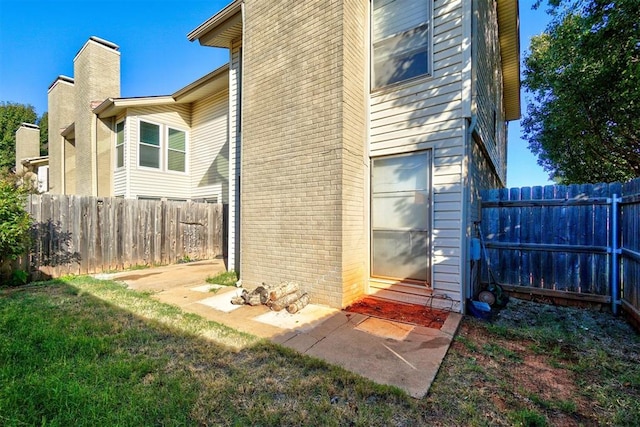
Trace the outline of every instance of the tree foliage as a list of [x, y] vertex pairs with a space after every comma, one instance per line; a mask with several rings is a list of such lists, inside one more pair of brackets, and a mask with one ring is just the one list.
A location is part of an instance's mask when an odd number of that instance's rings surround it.
[[25, 252], [29, 246], [29, 242], [31, 222], [30, 216], [25, 210], [25, 193], [22, 189], [18, 188], [8, 179], [4, 178], [0, 178], [0, 274], [9, 262]]
[[7, 102], [0, 102], [0, 173], [8, 171], [15, 163], [15, 133], [22, 123], [36, 123], [37, 115], [33, 106]]
[[37, 123], [40, 128], [40, 155], [44, 156], [48, 155], [48, 112], [44, 112], [40, 118], [39, 118]]
[[531, 96], [523, 122], [524, 134], [532, 151], [538, 155], [538, 161], [555, 180], [566, 183], [623, 181], [640, 176], [640, 0], [548, 0], [552, 19], [545, 32], [532, 38], [529, 52], [525, 56], [523, 85]]

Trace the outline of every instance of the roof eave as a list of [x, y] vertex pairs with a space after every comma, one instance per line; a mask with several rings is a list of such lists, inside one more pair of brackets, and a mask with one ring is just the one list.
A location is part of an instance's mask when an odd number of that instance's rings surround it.
[[193, 41], [198, 40], [201, 45], [214, 47], [229, 48], [233, 37], [237, 37], [238, 29], [242, 29], [242, 0], [235, 0], [188, 34], [187, 37], [189, 41]]
[[211, 72], [199, 79], [193, 82], [181, 89], [175, 92], [172, 97], [175, 101], [180, 103], [186, 99], [193, 93], [199, 89], [218, 79], [223, 77], [227, 73], [229, 69], [229, 63], [222, 66]]
[[163, 105], [170, 105], [176, 103], [175, 99], [171, 96], [153, 96], [151, 97], [119, 98], [108, 98], [93, 109], [93, 113], [97, 115], [100, 118], [106, 118], [116, 116], [126, 109], [136, 107], [145, 107]]

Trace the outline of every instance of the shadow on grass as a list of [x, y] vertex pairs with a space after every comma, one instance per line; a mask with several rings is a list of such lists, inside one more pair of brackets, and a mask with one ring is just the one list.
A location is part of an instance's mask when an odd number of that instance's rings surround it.
[[[404, 424], [420, 416], [411, 399], [395, 388], [380, 386], [342, 369], [189, 314], [113, 283], [82, 278], [72, 278], [38, 283], [1, 292], [0, 328], [3, 332], [0, 353], [0, 424], [7, 425], [212, 425], [385, 425]], [[231, 345], [219, 344], [226, 339]]]

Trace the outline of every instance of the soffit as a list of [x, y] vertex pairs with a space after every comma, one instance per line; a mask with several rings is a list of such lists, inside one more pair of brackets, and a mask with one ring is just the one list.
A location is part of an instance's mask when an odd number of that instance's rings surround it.
[[506, 116], [506, 120], [516, 120], [520, 118], [521, 112], [520, 85], [520, 49], [519, 26], [519, 9], [518, 0], [497, 0], [498, 29], [504, 84], [504, 104]]
[[191, 41], [198, 40], [201, 45], [214, 47], [229, 48], [234, 40], [242, 39], [242, 17], [241, 0], [235, 0], [219, 12], [200, 25], [186, 36]]

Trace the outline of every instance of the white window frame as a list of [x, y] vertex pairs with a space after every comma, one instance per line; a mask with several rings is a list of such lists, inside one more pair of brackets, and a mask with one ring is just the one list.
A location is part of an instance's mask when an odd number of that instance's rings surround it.
[[[189, 131], [183, 128], [158, 122], [144, 118], [138, 118], [137, 139], [137, 168], [141, 170], [161, 172], [164, 173], [182, 175], [188, 175], [189, 165]], [[168, 163], [168, 155], [169, 151], [183, 152], [169, 148], [169, 129], [176, 131], [183, 132], [185, 136], [185, 148], [184, 152], [185, 162], [185, 171], [170, 170]], [[159, 149], [159, 154], [158, 167], [144, 166], [140, 164], [140, 158], [141, 152], [140, 147], [142, 145]], [[151, 144], [147, 144], [141, 141], [141, 129], [142, 123], [158, 126], [159, 136], [159, 145], [157, 146]]]
[[[371, 92], [376, 92], [390, 87], [394, 87], [412, 82], [418, 79], [422, 79], [433, 75], [433, 52], [434, 48], [433, 37], [433, 4], [434, 0], [412, 0], [417, 1], [427, 2], [427, 12], [428, 14], [426, 22], [419, 26], [388, 36], [382, 40], [378, 40], [375, 44], [379, 45], [397, 38], [404, 34], [407, 34], [425, 25], [427, 26], [426, 57], [426, 72], [418, 75], [413, 76], [387, 83], [376, 84], [375, 68], [376, 64], [376, 59], [374, 45], [374, 2], [377, 0], [371, 0], [370, 7], [370, 86]], [[390, 55], [389, 58], [407, 56], [407, 52], [403, 55]], [[412, 52], [419, 52], [419, 49]]]
[[[155, 122], [145, 119], [139, 119], [137, 133], [138, 131], [137, 144], [137, 166], [139, 169], [157, 171], [163, 171], [163, 158], [162, 154], [163, 140], [163, 124]], [[142, 123], [145, 123], [153, 125], [158, 126], [159, 137], [159, 145], [157, 146], [150, 144], [145, 143], [141, 141], [142, 133], [141, 129], [142, 127]], [[158, 167], [146, 166], [140, 164], [141, 158], [141, 150], [140, 148], [142, 145], [159, 149], [158, 158]]]
[[[369, 159], [371, 163], [370, 174], [370, 269], [369, 275], [372, 280], [388, 280], [399, 281], [406, 283], [425, 285], [431, 288], [433, 281], [433, 237], [434, 199], [433, 176], [434, 163], [433, 160], [433, 152], [431, 149], [415, 151], [394, 153], [382, 155], [373, 156]], [[379, 195], [384, 195], [384, 193], [393, 194], [411, 193], [414, 190], [408, 190], [385, 192], [377, 192], [374, 187], [375, 171], [375, 161], [389, 159], [414, 156], [415, 155], [425, 155], [427, 160], [426, 166], [426, 181], [422, 190], [427, 192], [426, 202], [427, 206], [425, 210], [427, 229], [403, 229], [395, 227], [390, 228], [386, 226], [378, 227], [374, 224], [375, 219], [374, 204], [374, 199]], [[426, 233], [426, 251], [424, 255], [425, 267], [425, 278], [399, 277], [395, 275], [390, 275], [375, 273], [377, 269], [375, 255], [375, 238], [374, 234], [377, 232], [395, 232]], [[418, 194], [418, 189], [416, 189], [416, 197]]]
[[[166, 125], [164, 133], [165, 138], [164, 142], [165, 144], [164, 150], [165, 154], [165, 171], [169, 173], [178, 174], [187, 174], [188, 168], [189, 167], [188, 160], [189, 134], [187, 130], [179, 128], [174, 126]], [[170, 130], [178, 131], [184, 133], [185, 141], [185, 147], [184, 152], [179, 150], [171, 149], [169, 146], [169, 134]], [[169, 169], [169, 151], [179, 152], [184, 154], [184, 171], [181, 171]]]
[[[126, 119], [124, 118], [116, 122], [115, 127], [115, 169], [118, 170], [124, 169], [126, 165]], [[118, 126], [122, 124], [122, 141], [123, 142], [119, 143], [118, 138]], [[122, 165], [118, 165], [119, 157], [118, 152], [120, 148], [122, 151]]]

